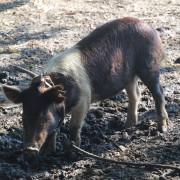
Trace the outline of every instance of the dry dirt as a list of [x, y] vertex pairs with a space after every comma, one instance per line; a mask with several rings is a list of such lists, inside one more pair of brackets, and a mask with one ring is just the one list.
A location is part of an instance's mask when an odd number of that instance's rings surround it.
[[[18, 65], [34, 71], [38, 73], [46, 62], [55, 54], [73, 45], [81, 39], [96, 27], [110, 20], [127, 16], [137, 17], [150, 23], [154, 28], [158, 29], [164, 45], [166, 56], [162, 62], [162, 71], [161, 80], [165, 93], [167, 103], [166, 108], [170, 119], [169, 126], [169, 130], [165, 135], [156, 131], [156, 119], [153, 100], [147, 89], [140, 83], [142, 91], [141, 102], [139, 106], [139, 125], [128, 129], [122, 128], [126, 117], [128, 99], [124, 91], [111, 99], [92, 105], [91, 109], [86, 118], [85, 124], [82, 130], [82, 148], [97, 155], [122, 161], [145, 162], [179, 165], [180, 161], [180, 90], [179, 72], [180, 54], [180, 2], [177, 0], [138, 0], [134, 1], [130, 0], [68, 0], [0, 0], [0, 79], [1, 83], [12, 84], [18, 84], [22, 86], [27, 86], [31, 79], [27, 75], [14, 72], [9, 65]], [[10, 103], [5, 103], [0, 105], [0, 180], [25, 179], [44, 179], [48, 180], [53, 179], [65, 179], [80, 180], [85, 179], [96, 180], [138, 179], [146, 179], [150, 180], [155, 179], [163, 180], [170, 179], [174, 180], [179, 179], [180, 173], [176, 171], [167, 169], [138, 168], [121, 166], [114, 164], [106, 163], [85, 157], [81, 154], [75, 155], [73, 159], [68, 159], [63, 151], [61, 142], [64, 134], [68, 135], [68, 120], [71, 115], [67, 115], [66, 121], [61, 129], [62, 134], [58, 135], [57, 148], [57, 152], [49, 156], [40, 156], [36, 157], [26, 156], [22, 153], [23, 143], [23, 134], [21, 118], [22, 110], [21, 105], [14, 105]], [[3, 94], [0, 90], [0, 98]]]

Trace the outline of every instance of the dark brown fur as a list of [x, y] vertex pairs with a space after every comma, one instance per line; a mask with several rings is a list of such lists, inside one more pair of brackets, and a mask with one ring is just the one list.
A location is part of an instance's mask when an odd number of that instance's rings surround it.
[[162, 54], [162, 48], [161, 41], [159, 37], [157, 32], [146, 23], [135, 18], [124, 18], [112, 21], [101, 26], [95, 30], [77, 44], [83, 55], [82, 60], [84, 64], [91, 81], [93, 89], [93, 93], [97, 94], [99, 100], [109, 97], [114, 94], [125, 88], [125, 87], [132, 79], [134, 75], [138, 75], [141, 79], [148, 75], [148, 71], [155, 71], [156, 75], [158, 75], [159, 62]]
[[64, 74], [58, 73], [53, 72], [49, 74], [48, 74], [51, 78], [55, 85], [62, 84], [64, 87], [64, 91], [66, 91], [66, 95], [64, 95], [69, 97], [67, 98], [65, 108], [66, 108], [66, 112], [69, 112], [73, 106], [74, 107], [78, 103], [80, 96], [80, 90], [77, 84], [73, 78], [74, 77], [66, 76], [62, 75]]

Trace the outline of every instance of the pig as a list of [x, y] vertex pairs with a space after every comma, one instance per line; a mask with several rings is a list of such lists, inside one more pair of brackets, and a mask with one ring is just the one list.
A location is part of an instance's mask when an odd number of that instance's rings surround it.
[[145, 22], [136, 18], [128, 17], [119, 19], [113, 20], [97, 28], [84, 38], [72, 47], [55, 56], [47, 63], [43, 69], [43, 74], [34, 76], [28, 88], [24, 89], [16, 86], [12, 86], [4, 85], [2, 88], [8, 99], [15, 103], [22, 103], [23, 107], [23, 113], [22, 118], [24, 130], [24, 152], [28, 154], [37, 154], [42, 150], [46, 153], [50, 153], [56, 151], [56, 140], [58, 124], [62, 122], [66, 113], [72, 112], [69, 128], [70, 130], [70, 139], [75, 142], [75, 145], [80, 146], [81, 142], [81, 129], [86, 115], [89, 109], [91, 103], [103, 100], [117, 94], [124, 89], [126, 90], [129, 100], [127, 115], [127, 119], [125, 123], [125, 129], [137, 124], [137, 110], [140, 97], [140, 90], [137, 83], [139, 79], [146, 85], [154, 98], [157, 115], [157, 127], [159, 131], [166, 132], [168, 128], [168, 116], [165, 107], [165, 102], [163, 90], [160, 84], [159, 78], [160, 74], [160, 62], [162, 58], [162, 43], [157, 31]]

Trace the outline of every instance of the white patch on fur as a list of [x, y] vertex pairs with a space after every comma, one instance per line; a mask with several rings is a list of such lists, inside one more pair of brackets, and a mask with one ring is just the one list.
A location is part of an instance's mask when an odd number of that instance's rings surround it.
[[76, 142], [76, 145], [80, 145], [80, 134], [84, 119], [89, 108], [91, 101], [91, 86], [89, 77], [86, 72], [86, 70], [81, 60], [81, 53], [77, 46], [74, 46], [61, 54], [54, 56], [50, 61], [45, 67], [44, 69], [44, 73], [57, 72], [64, 74], [66, 76], [70, 76], [74, 78], [80, 89], [81, 93], [80, 99], [78, 103], [75, 107], [72, 108], [72, 116], [70, 122], [70, 126], [72, 130], [73, 128], [74, 136], [76, 137], [73, 137]]
[[81, 52], [78, 48], [77, 46], [73, 46], [73, 47], [66, 50], [64, 52], [53, 57], [44, 68], [44, 73], [57, 72], [64, 74], [65, 76], [69, 75], [69, 76], [73, 77], [76, 82], [81, 90], [81, 96], [80, 101], [84, 98], [86, 98], [88, 102], [91, 102], [91, 86], [90, 82], [89, 77], [86, 72], [86, 70], [81, 60]]

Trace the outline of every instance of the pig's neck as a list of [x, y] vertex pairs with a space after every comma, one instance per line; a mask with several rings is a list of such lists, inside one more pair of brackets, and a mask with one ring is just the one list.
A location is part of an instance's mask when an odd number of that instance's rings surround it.
[[65, 104], [67, 114], [71, 109], [72, 108], [77, 105], [80, 98], [80, 89], [78, 85], [73, 78], [74, 77], [68, 76], [66, 76], [60, 73], [54, 72], [48, 74], [51, 78], [53, 83], [56, 85], [63, 85], [64, 87], [64, 91], [66, 91], [66, 92], [65, 96], [67, 97]]

